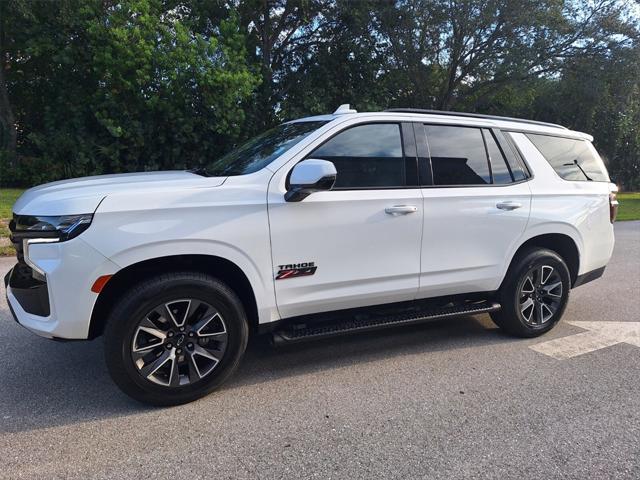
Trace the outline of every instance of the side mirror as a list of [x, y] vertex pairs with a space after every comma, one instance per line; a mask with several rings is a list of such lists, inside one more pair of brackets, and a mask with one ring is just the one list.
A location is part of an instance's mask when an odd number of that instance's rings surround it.
[[335, 182], [337, 173], [336, 169], [333, 163], [329, 161], [317, 159], [307, 159], [297, 164], [292, 170], [289, 183], [291, 184], [285, 195], [286, 202], [298, 202], [302, 200], [312, 193], [319, 191], [324, 191], [331, 190]]

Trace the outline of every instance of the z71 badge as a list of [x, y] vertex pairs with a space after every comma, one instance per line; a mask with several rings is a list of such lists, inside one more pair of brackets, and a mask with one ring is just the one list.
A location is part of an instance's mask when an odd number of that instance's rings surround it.
[[303, 263], [292, 264], [282, 265], [278, 265], [279, 270], [277, 274], [275, 279], [279, 280], [298, 277], [314, 275], [317, 269], [317, 266], [315, 266], [314, 262], [307, 262]]

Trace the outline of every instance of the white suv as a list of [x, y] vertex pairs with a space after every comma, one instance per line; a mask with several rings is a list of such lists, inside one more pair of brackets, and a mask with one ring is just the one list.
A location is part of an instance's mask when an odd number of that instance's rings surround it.
[[278, 344], [462, 315], [488, 313], [501, 328], [514, 335], [532, 337], [550, 330], [564, 313], [570, 289], [602, 275], [614, 246], [615, 188], [588, 135], [550, 124], [510, 118], [407, 109], [361, 114], [344, 105], [332, 114], [301, 119], [280, 125], [198, 170], [97, 176], [52, 183], [28, 190], [15, 204], [11, 230], [19, 261], [5, 279], [8, 302], [18, 323], [41, 336], [59, 339], [89, 339], [104, 335], [106, 362], [114, 381], [132, 398], [164, 406], [192, 401], [217, 387], [239, 366], [250, 332], [269, 333]]

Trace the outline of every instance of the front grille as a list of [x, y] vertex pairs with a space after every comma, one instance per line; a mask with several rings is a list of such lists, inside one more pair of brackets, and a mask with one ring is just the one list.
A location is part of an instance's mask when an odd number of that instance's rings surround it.
[[25, 311], [32, 314], [47, 317], [50, 313], [48, 290], [46, 280], [38, 274], [34, 276], [34, 271], [26, 263], [24, 259], [23, 244], [23, 239], [34, 238], [43, 238], [42, 232], [32, 232], [18, 231], [16, 227], [15, 214], [13, 219], [9, 222], [9, 228], [11, 233], [10, 239], [16, 251], [18, 262], [14, 267], [10, 275], [8, 282], [15, 297]]
[[12, 243], [16, 251], [18, 260], [20, 262], [24, 262], [23, 255], [23, 245], [22, 241], [20, 237], [16, 232], [16, 223], [14, 217], [9, 223], [10, 236], [10, 240]]

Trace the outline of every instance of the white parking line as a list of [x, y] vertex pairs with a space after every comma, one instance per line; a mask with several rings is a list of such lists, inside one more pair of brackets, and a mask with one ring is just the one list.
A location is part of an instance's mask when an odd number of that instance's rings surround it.
[[621, 343], [626, 343], [640, 347], [640, 322], [591, 322], [569, 321], [568, 324], [585, 329], [585, 332], [553, 340], [530, 346], [533, 350], [560, 360], [567, 359]]

